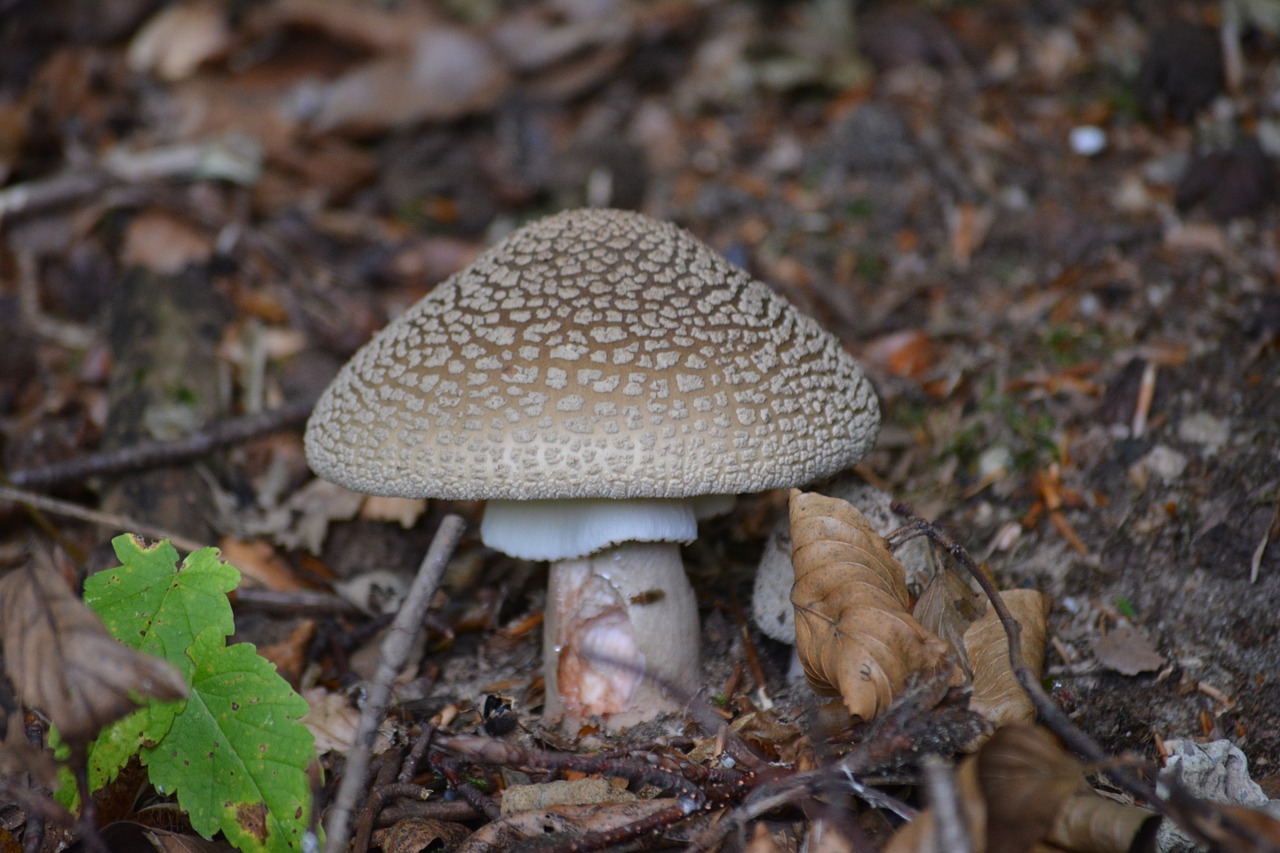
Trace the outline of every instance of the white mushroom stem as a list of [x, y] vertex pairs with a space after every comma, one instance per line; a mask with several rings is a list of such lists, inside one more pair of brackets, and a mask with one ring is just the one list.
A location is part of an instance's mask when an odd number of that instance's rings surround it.
[[567, 727], [599, 714], [611, 728], [626, 727], [680, 707], [683, 697], [668, 697], [648, 675], [656, 675], [691, 693], [697, 688], [700, 634], [695, 596], [685, 574], [678, 544], [629, 542], [580, 559], [558, 561], [551, 565], [544, 631], [545, 717], [563, 720]]

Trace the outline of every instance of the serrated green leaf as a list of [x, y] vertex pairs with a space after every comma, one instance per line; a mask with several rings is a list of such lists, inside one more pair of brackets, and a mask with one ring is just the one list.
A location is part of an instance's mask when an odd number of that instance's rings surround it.
[[91, 790], [96, 790], [110, 782], [129, 759], [143, 748], [152, 746], [163, 739], [184, 706], [184, 701], [165, 703], [149, 703], [138, 710], [104, 729], [94, 742], [88, 758], [89, 782]]
[[220, 829], [234, 845], [244, 850], [300, 850], [310, 811], [310, 789], [306, 771], [314, 755], [313, 736], [298, 720], [307, 710], [307, 704], [248, 643], [226, 647], [217, 628], [199, 634], [190, 652], [195, 669], [191, 696], [164, 738], [152, 748], [142, 750], [142, 758], [157, 789], [175, 794], [196, 830], [208, 838]]
[[[102, 619], [111, 635], [127, 646], [167, 659], [190, 681], [194, 664], [186, 653], [200, 630], [216, 627], [225, 637], [235, 629], [227, 592], [235, 588], [240, 576], [235, 568], [218, 560], [218, 550], [209, 548], [192, 554], [179, 566], [178, 553], [167, 540], [147, 546], [137, 537], [125, 534], [111, 541], [121, 566], [94, 574], [85, 581], [85, 601]], [[151, 703], [102, 730], [89, 752], [89, 784], [94, 791], [109, 783], [132, 755], [144, 747], [162, 741], [183, 703]], [[59, 800], [76, 802], [75, 791], [62, 791]]]
[[298, 721], [308, 706], [250, 644], [224, 645], [234, 626], [227, 593], [237, 585], [240, 572], [220, 560], [216, 548], [195, 552], [179, 565], [177, 552], [167, 541], [148, 546], [128, 534], [112, 540], [121, 567], [94, 575], [86, 584], [85, 600], [100, 614], [112, 635], [129, 646], [163, 656], [190, 678], [193, 690], [183, 703], [150, 704], [104, 730], [90, 751], [91, 782], [95, 788], [109, 781], [133, 754], [139, 754], [156, 789], [175, 794], [197, 831], [208, 838], [220, 830], [235, 846], [248, 851], [299, 850], [309, 822], [311, 799], [307, 769], [314, 756], [313, 736]]
[[234, 632], [234, 622], [227, 594], [239, 583], [239, 572], [232, 566], [221, 561], [217, 549], [207, 548], [191, 554], [179, 565], [177, 552], [167, 540], [148, 546], [132, 535], [121, 535], [111, 541], [121, 567], [93, 574], [85, 583], [85, 600], [102, 618], [111, 634], [127, 646], [166, 658], [189, 678], [191, 674], [191, 662], [185, 653], [193, 644], [197, 634], [216, 627], [224, 638]]

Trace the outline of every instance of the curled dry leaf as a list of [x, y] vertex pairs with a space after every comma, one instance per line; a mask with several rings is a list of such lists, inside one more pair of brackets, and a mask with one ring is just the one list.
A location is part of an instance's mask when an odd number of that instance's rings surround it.
[[1013, 724], [998, 730], [976, 755], [979, 784], [988, 815], [985, 849], [993, 852], [1026, 850], [1048, 835], [1061, 808], [1074, 793], [1086, 785], [1082, 765], [1064, 751], [1046, 729], [1024, 724]]
[[135, 710], [141, 696], [170, 702], [187, 696], [188, 686], [178, 671], [165, 661], [130, 649], [110, 636], [99, 617], [74, 595], [51, 562], [41, 565], [31, 563], [0, 579], [0, 640], [3, 644], [5, 671], [23, 702], [45, 712], [67, 742], [74, 745], [89, 742], [101, 728]]
[[971, 674], [972, 663], [968, 660], [964, 639], [965, 632], [982, 614], [986, 601], [980, 592], [972, 587], [961, 575], [954, 571], [943, 569], [935, 572], [924, 588], [912, 611], [914, 617], [928, 630], [940, 637], [959, 653], [960, 663]]
[[[1135, 844], [1140, 835], [1147, 840], [1154, 834], [1154, 812], [1109, 800], [1088, 787], [1081, 764], [1063, 751], [1045, 729], [1017, 723], [999, 729], [977, 754], [962, 761], [956, 776], [957, 795], [973, 849], [996, 853], [1047, 849], [1112, 853], [1146, 848]], [[930, 807], [896, 833], [885, 850], [889, 853], [943, 853], [937, 842], [936, 816]]]
[[388, 55], [374, 59], [317, 88], [299, 92], [298, 100], [315, 109], [309, 116], [312, 129], [320, 133], [337, 130], [366, 135], [428, 121], [446, 121], [490, 109], [506, 91], [511, 78], [499, 58], [483, 39], [464, 29], [440, 25], [419, 32], [407, 55]]
[[537, 811], [564, 805], [593, 805], [637, 801], [637, 796], [626, 789], [617, 787], [608, 779], [598, 776], [588, 776], [576, 779], [510, 785], [503, 790], [500, 808], [503, 816], [526, 811]]
[[1065, 801], [1058, 813], [1048, 838], [1053, 844], [1068, 850], [1087, 850], [1096, 853], [1125, 853], [1135, 848], [1135, 840], [1141, 832], [1144, 837], [1153, 837], [1159, 817], [1153, 812], [1136, 806], [1115, 801], [1101, 795], [1086, 785]]
[[860, 512], [843, 500], [795, 490], [791, 494], [791, 531], [796, 581], [790, 597], [796, 609], [796, 650], [812, 688], [826, 695], [840, 694], [851, 715], [869, 721], [887, 706], [913, 673], [931, 676], [951, 669], [956, 683], [963, 675], [949, 657], [948, 644], [922, 627], [910, 614], [904, 569]]
[[[1006, 633], [994, 608], [989, 606], [987, 612], [964, 631], [964, 645], [973, 677], [973, 690], [970, 709], [981, 714], [998, 728], [1016, 722], [1034, 722], [1036, 712], [1031, 700], [1017, 680], [1010, 664]], [[1038, 678], [1042, 671], [1046, 644], [1047, 618], [1050, 602], [1048, 596], [1036, 590], [1019, 589], [1001, 592], [1001, 597], [1020, 626], [1023, 662]]]
[[[806, 761], [812, 761], [812, 747], [804, 728], [793, 722], [781, 720], [775, 710], [752, 710], [738, 716], [728, 724], [757, 754], [772, 762], [779, 762], [795, 767]], [[706, 762], [720, 755], [724, 748], [724, 736], [715, 733], [697, 743], [687, 756], [694, 763]]]

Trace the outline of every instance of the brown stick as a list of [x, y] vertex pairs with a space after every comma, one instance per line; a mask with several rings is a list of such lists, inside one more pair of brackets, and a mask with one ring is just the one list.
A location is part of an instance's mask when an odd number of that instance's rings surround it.
[[466, 522], [459, 516], [451, 514], [444, 517], [422, 562], [413, 584], [393, 623], [383, 644], [378, 668], [360, 717], [354, 742], [327, 824], [326, 853], [340, 853], [346, 849], [350, 830], [350, 818], [356, 803], [363, 796], [374, 735], [386, 712], [394, 679], [403, 667], [422, 624], [425, 613], [445, 568], [462, 534]]
[[223, 420], [212, 424], [202, 431], [175, 440], [143, 442], [119, 449], [10, 472], [9, 479], [14, 486], [40, 489], [102, 475], [111, 475], [169, 465], [195, 458], [216, 449], [239, 443], [251, 438], [293, 427], [303, 423], [313, 408], [314, 400], [291, 403], [271, 411]]
[[155, 539], [167, 539], [180, 550], [191, 552], [201, 550], [205, 544], [126, 516], [94, 510], [69, 502], [21, 489], [13, 488], [0, 484], [0, 501], [11, 501], [29, 509], [74, 518], [123, 532], [127, 531]]

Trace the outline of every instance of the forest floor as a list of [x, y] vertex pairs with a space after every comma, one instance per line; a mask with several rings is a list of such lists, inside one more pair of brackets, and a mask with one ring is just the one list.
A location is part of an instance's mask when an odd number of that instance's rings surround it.
[[[1167, 738], [1230, 739], [1267, 790], [1280, 791], [1280, 186], [1280, 38], [1246, 26], [1235, 92], [1223, 81], [1218, 3], [876, 3], [851, 18], [844, 3], [546, 0], [519, 4], [199, 3], [158, 9], [152, 0], [118, 0], [101, 16], [68, 2], [10, 3], [0, 27], [0, 429], [8, 473], [314, 397], [369, 335], [505, 233], [542, 214], [586, 204], [633, 208], [683, 225], [818, 319], [861, 361], [880, 394], [885, 426], [861, 473], [969, 548], [1005, 587], [1034, 587], [1053, 597], [1046, 679], [1073, 720], [1111, 752], [1155, 759]], [[56, 485], [52, 493], [222, 548], [258, 585], [288, 590], [413, 569], [447, 505], [354, 504], [310, 484], [296, 419], [292, 428], [165, 471], [170, 480], [90, 479]], [[540, 697], [538, 630], [546, 571], [482, 549], [473, 526], [453, 562], [437, 617], [457, 637], [422, 658], [420, 709], [472, 713], [488, 692], [512, 696], [519, 719], [533, 726]], [[733, 715], [752, 702], [735, 607], [748, 611], [756, 560], [786, 498], [765, 494], [707, 526], [687, 560], [704, 609], [705, 679]], [[769, 694], [803, 706], [813, 698], [784, 679], [791, 651], [750, 627]], [[0, 505], [0, 560], [21, 563], [38, 530], [12, 503]], [[106, 565], [111, 528], [58, 519], [57, 528], [94, 568]], [[269, 611], [245, 611], [238, 630], [263, 646], [285, 642], [300, 622]], [[202, 371], [145, 391], [142, 375], [179, 362]], [[161, 300], [146, 282], [180, 280]], [[422, 80], [408, 82], [413, 51]]]

